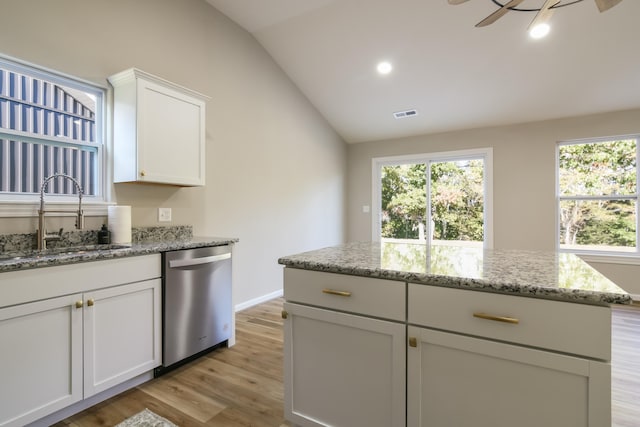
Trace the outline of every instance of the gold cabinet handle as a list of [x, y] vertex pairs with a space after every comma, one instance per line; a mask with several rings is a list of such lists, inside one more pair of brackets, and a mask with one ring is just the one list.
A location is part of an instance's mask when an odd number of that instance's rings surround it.
[[146, 172], [145, 170], [141, 170], [140, 172], [140, 176], [142, 177], [146, 176]]
[[409, 340], [409, 346], [412, 347], [417, 347], [417, 338], [415, 337], [410, 337]]
[[89, 299], [87, 302], [87, 306], [91, 307], [94, 306], [95, 302], [94, 299]]
[[288, 312], [284, 310], [282, 310], [281, 315], [282, 319], [287, 319], [288, 317]]
[[78, 300], [77, 302], [76, 300], [75, 307], [78, 309], [82, 308], [84, 303], [83, 302], [82, 300]]
[[473, 317], [474, 317], [482, 319], [495, 321], [513, 324], [519, 324], [519, 319], [511, 317], [503, 316], [499, 316], [483, 313], [473, 313]]
[[326, 294], [336, 295], [339, 296], [345, 297], [349, 297], [353, 294], [350, 292], [346, 291], [342, 291], [330, 289], [323, 289], [322, 292]]

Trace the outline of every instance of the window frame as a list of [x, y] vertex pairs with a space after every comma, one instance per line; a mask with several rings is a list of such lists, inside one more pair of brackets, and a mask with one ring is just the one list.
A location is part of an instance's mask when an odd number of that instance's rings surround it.
[[[430, 171], [430, 162], [461, 161], [475, 159], [482, 159], [484, 163], [484, 236], [483, 247], [487, 249], [493, 249], [493, 151], [491, 147], [484, 148], [428, 153], [403, 155], [372, 158], [372, 208], [371, 223], [372, 241], [376, 242], [381, 240], [381, 173], [383, 166], [393, 166], [411, 163], [426, 163]], [[427, 197], [427, 217], [431, 218], [430, 197]], [[427, 191], [430, 195], [430, 180], [427, 178]]]
[[[590, 262], [599, 262], [640, 265], [640, 134], [627, 134], [602, 137], [587, 138], [557, 141], [555, 151], [555, 200], [555, 246], [557, 252], [568, 253], [573, 253]], [[588, 195], [581, 195], [561, 196], [560, 185], [560, 147], [570, 145], [593, 144], [630, 139], [636, 140], [636, 184], [635, 193], [615, 196], [611, 195], [596, 196]], [[560, 218], [561, 202], [571, 200], [586, 200], [590, 201], [611, 200], [635, 200], [636, 226], [636, 245], [634, 251], [594, 249], [563, 248], [561, 244], [561, 223]]]
[[[108, 100], [110, 96], [108, 87], [58, 71], [54, 70], [0, 53], [0, 65], [3, 69], [23, 74], [91, 94], [96, 95], [95, 128], [95, 142], [91, 145], [97, 147], [96, 160], [97, 169], [96, 176], [96, 195], [83, 195], [82, 200], [85, 216], [96, 216], [106, 215], [106, 208], [111, 199], [111, 188], [108, 183], [112, 181], [107, 152], [111, 151], [107, 136]], [[0, 217], [36, 217], [39, 206], [39, 194], [29, 193], [30, 194], [2, 193], [0, 197]], [[47, 193], [46, 198], [47, 205], [55, 209], [56, 207], [65, 209], [78, 203], [78, 197], [74, 195], [59, 195]], [[7, 135], [13, 135], [23, 140], [46, 140], [47, 138], [39, 138], [31, 135], [27, 132], [16, 131], [3, 129], [0, 133]], [[86, 145], [81, 143], [73, 142], [79, 145]]]

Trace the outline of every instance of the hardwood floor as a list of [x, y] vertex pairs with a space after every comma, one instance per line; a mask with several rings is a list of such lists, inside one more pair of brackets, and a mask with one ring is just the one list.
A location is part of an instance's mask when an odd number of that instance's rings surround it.
[[269, 427], [288, 426], [283, 417], [283, 401], [282, 366], [283, 344], [281, 311], [283, 299], [275, 299], [236, 314], [236, 346], [218, 349], [178, 369], [97, 405], [58, 423], [57, 427], [67, 426], [78, 427], [113, 426], [146, 408], [168, 419], [180, 427], [218, 426], [223, 427]]
[[[147, 407], [181, 427], [196, 427], [207, 426], [234, 427], [238, 426], [269, 427], [288, 426], [283, 417], [282, 357], [283, 347], [281, 310], [283, 299], [276, 299], [237, 313], [237, 342], [234, 347], [219, 349], [181, 368], [106, 401], [59, 423], [56, 427], [69, 426], [76, 427], [113, 426]], [[640, 427], [640, 307], [614, 309], [613, 320], [612, 395], [613, 419], [612, 427]]]

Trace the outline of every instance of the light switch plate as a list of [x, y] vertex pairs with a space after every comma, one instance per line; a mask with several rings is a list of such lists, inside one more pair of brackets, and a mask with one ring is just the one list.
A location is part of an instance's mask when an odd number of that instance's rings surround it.
[[169, 222], [171, 221], [172, 213], [171, 208], [158, 208], [158, 221], [161, 222]]

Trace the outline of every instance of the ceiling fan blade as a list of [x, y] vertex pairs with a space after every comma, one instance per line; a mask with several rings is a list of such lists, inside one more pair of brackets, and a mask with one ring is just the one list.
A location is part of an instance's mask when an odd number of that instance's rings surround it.
[[448, 3], [452, 5], [456, 5], [461, 4], [469, 0], [448, 0]]
[[623, 0], [595, 0], [597, 6], [600, 12], [603, 12], [615, 6], [621, 2]]
[[527, 30], [528, 31], [536, 26], [540, 24], [545, 23], [550, 19], [552, 15], [554, 10], [550, 8], [560, 3], [560, 0], [546, 0], [545, 2], [538, 12], [535, 17], [530, 24]]
[[493, 23], [503, 16], [508, 12], [510, 8], [518, 6], [524, 0], [511, 0], [502, 7], [487, 17], [476, 25], [476, 27], [482, 27], [487, 26]]

